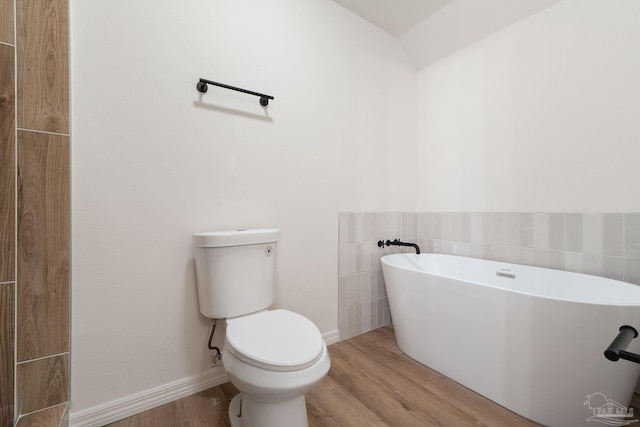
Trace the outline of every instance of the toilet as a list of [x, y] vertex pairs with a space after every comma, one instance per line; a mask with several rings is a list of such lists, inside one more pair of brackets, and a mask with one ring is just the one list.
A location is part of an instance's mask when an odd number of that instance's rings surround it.
[[305, 396], [327, 373], [331, 364], [327, 348], [318, 329], [310, 320], [299, 314], [283, 309], [267, 310], [275, 301], [275, 265], [277, 243], [281, 234], [278, 229], [254, 229], [199, 233], [193, 234], [200, 311], [204, 316], [214, 319], [224, 319], [226, 323], [225, 343], [222, 352], [222, 361], [230, 380], [240, 392], [230, 403], [229, 418], [232, 427], [308, 427]]

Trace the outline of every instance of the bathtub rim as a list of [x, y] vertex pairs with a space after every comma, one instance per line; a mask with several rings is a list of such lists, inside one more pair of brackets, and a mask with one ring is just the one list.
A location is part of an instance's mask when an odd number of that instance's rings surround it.
[[[605, 277], [569, 271], [509, 262], [492, 260], [452, 254], [423, 253], [419, 254], [405, 252], [388, 254], [381, 257], [380, 260], [382, 266], [386, 265], [391, 268], [396, 268], [442, 278], [459, 281], [520, 294], [532, 297], [551, 300], [568, 303], [585, 304], [600, 306], [640, 307], [640, 285]], [[456, 258], [477, 261], [504, 266], [514, 266], [535, 269], [548, 270], [556, 274], [567, 274], [579, 276], [586, 276], [591, 280], [596, 279], [608, 282], [613, 282], [620, 286], [628, 287], [638, 294], [638, 300], [630, 303], [626, 302], [600, 302], [593, 300], [585, 300], [573, 298], [562, 298], [555, 296], [551, 296], [533, 292], [524, 291], [520, 289], [514, 289], [474, 280], [454, 276], [391, 263], [389, 260], [395, 258], [410, 258], [408, 257]]]

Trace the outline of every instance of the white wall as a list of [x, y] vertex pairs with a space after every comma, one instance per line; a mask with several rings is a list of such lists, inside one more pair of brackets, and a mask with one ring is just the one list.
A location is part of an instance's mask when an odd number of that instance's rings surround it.
[[[210, 321], [199, 314], [191, 242], [192, 232], [247, 227], [281, 227], [277, 306], [297, 311], [313, 320], [323, 333], [337, 329], [338, 210], [415, 210], [416, 73], [398, 41], [328, 0], [261, 0], [156, 2], [149, 0], [71, 0], [72, 68], [73, 206], [72, 409], [73, 413], [208, 370], [206, 340]], [[266, 113], [255, 97], [211, 87], [204, 97], [194, 87], [199, 76], [275, 95]]]
[[418, 210], [451, 212], [464, 211], [599, 212], [640, 211], [638, 195], [640, 146], [640, 46], [640, 2], [633, 0], [604, 1], [598, 0], [566, 0], [507, 28], [420, 71], [418, 79], [418, 147]]

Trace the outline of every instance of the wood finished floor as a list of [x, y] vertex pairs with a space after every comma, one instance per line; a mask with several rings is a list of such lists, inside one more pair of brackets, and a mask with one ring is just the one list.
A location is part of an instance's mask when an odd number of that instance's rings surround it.
[[[401, 352], [397, 346], [391, 327], [385, 327], [330, 346], [331, 368], [327, 376], [306, 397], [310, 427], [342, 427], [387, 426], [408, 427], [417, 426], [504, 426], [513, 427], [538, 425], [517, 415], [413, 360]], [[227, 411], [230, 399], [238, 392], [233, 385], [227, 383], [109, 425], [113, 427], [216, 427], [229, 426]]]

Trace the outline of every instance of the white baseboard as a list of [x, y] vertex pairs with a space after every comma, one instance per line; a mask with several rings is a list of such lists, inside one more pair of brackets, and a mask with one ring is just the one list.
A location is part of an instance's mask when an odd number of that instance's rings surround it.
[[99, 427], [134, 415], [207, 389], [227, 382], [228, 378], [223, 367], [219, 366], [203, 373], [182, 379], [113, 401], [77, 412], [72, 411], [69, 415], [69, 427]]
[[322, 336], [327, 346], [339, 342], [339, 331], [340, 330], [336, 329], [335, 330], [324, 333]]
[[[203, 373], [182, 379], [116, 400], [77, 412], [71, 411], [69, 415], [69, 427], [99, 427], [134, 415], [207, 389], [227, 382], [228, 378], [223, 367], [219, 366]], [[339, 342], [339, 332], [338, 329], [322, 334], [324, 340], [327, 346]]]

